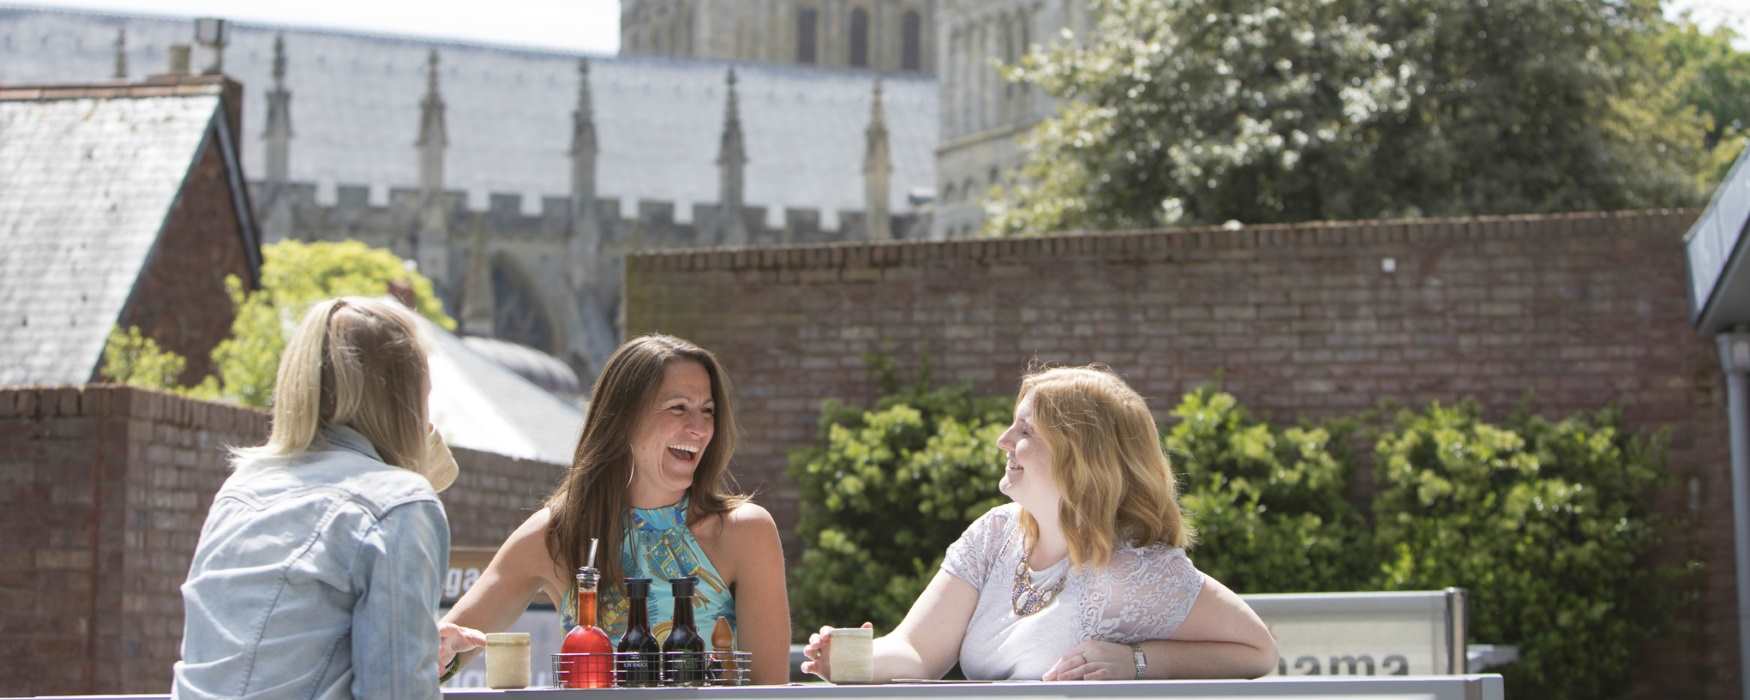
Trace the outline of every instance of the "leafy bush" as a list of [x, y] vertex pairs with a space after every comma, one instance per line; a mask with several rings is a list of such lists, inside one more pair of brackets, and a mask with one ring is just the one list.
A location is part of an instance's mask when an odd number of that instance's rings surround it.
[[802, 509], [798, 532], [807, 546], [792, 574], [789, 591], [798, 632], [805, 636], [809, 624], [855, 625], [868, 620], [887, 630], [899, 622], [936, 571], [945, 550], [977, 516], [1005, 501], [996, 488], [1005, 463], [994, 443], [1009, 421], [1012, 399], [974, 397], [967, 383], [931, 390], [927, 372], [915, 384], [900, 387], [891, 366], [877, 357], [874, 364], [883, 397], [869, 410], [828, 401], [819, 424], [820, 445], [791, 453], [789, 472], [800, 486]]
[[1194, 559], [1200, 569], [1232, 588], [1252, 593], [1355, 590], [1366, 586], [1375, 565], [1362, 517], [1346, 498], [1350, 468], [1332, 452], [1333, 434], [1328, 428], [1292, 428], [1280, 430], [1250, 418], [1232, 395], [1207, 388], [1188, 394], [1172, 413], [1175, 421], [1164, 442], [1181, 481], [1181, 503], [1198, 534]]
[[1619, 695], [1627, 689], [1636, 642], [1659, 633], [1674, 604], [1671, 568], [1650, 568], [1646, 559], [1659, 542], [1660, 520], [1652, 511], [1651, 497], [1665, 475], [1661, 441], [1624, 434], [1614, 411], [1553, 422], [1521, 417], [1505, 428], [1479, 420], [1475, 405], [1435, 406], [1421, 412], [1399, 414], [1394, 428], [1377, 442], [1376, 534], [1383, 556], [1381, 585], [1389, 589], [1434, 589], [1457, 585], [1470, 591], [1471, 639], [1520, 645], [1520, 661], [1501, 669], [1512, 697], [1591, 698]]

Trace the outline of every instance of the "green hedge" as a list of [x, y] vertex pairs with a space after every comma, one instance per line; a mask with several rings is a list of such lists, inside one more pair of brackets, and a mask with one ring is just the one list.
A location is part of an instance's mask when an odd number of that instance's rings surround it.
[[1165, 439], [1166, 450], [1181, 479], [1181, 505], [1198, 533], [1193, 557], [1199, 568], [1235, 590], [1260, 593], [1356, 590], [1366, 588], [1374, 568], [1370, 540], [1359, 511], [1347, 501], [1350, 473], [1349, 463], [1334, 452], [1333, 430], [1319, 427], [1278, 429], [1250, 418], [1232, 395], [1205, 388], [1190, 394], [1172, 411], [1172, 426]]
[[1651, 498], [1665, 480], [1662, 441], [1623, 432], [1618, 413], [1607, 411], [1552, 422], [1537, 417], [1517, 417], [1500, 426], [1480, 420], [1475, 405], [1436, 406], [1417, 412], [1402, 412], [1376, 446], [1378, 487], [1373, 506], [1381, 561], [1379, 588], [1404, 590], [1464, 587], [1470, 592], [1471, 640], [1519, 645], [1520, 660], [1502, 669], [1511, 697], [1592, 698], [1619, 696], [1628, 688], [1636, 642], [1658, 635], [1674, 610], [1677, 567], [1649, 567], [1648, 555], [1659, 545], [1665, 524], [1653, 512]]
[[[1624, 432], [1618, 415], [1609, 411], [1554, 421], [1519, 415], [1497, 425], [1482, 420], [1473, 404], [1359, 416], [1323, 425], [1279, 428], [1252, 418], [1230, 394], [1206, 388], [1187, 395], [1173, 411], [1163, 443], [1181, 477], [1181, 502], [1199, 535], [1193, 556], [1201, 569], [1241, 592], [1467, 588], [1471, 593], [1471, 641], [1519, 645], [1521, 661], [1501, 669], [1512, 697], [1584, 698], [1620, 696], [1627, 691], [1635, 644], [1660, 634], [1676, 605], [1680, 566], [1651, 566], [1648, 558], [1669, 526], [1653, 513], [1651, 500], [1665, 475], [1661, 440]], [[902, 387], [888, 365], [876, 362], [884, 397], [869, 409], [827, 402], [815, 446], [791, 453], [790, 474], [801, 484], [803, 556], [792, 572], [791, 597], [799, 637], [818, 624], [873, 622], [883, 630], [896, 625], [937, 568], [944, 550], [976, 516], [1007, 500], [997, 492], [1003, 458], [993, 444], [1008, 422], [1012, 398], [976, 396], [966, 384], [932, 389], [927, 376]], [[1374, 490], [1371, 504], [1352, 499], [1351, 478], [1360, 461], [1341, 447], [1365, 442], [1360, 435], [1373, 435]]]

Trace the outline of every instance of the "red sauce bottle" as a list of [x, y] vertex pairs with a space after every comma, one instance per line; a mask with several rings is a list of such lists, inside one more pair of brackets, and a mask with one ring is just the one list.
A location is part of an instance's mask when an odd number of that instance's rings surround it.
[[566, 657], [567, 669], [566, 686], [570, 688], [602, 688], [613, 687], [613, 658], [614, 646], [606, 633], [597, 626], [597, 592], [599, 573], [593, 566], [579, 567], [576, 577], [577, 593], [576, 626], [569, 631], [562, 645], [562, 652], [567, 654], [590, 653], [585, 657]]

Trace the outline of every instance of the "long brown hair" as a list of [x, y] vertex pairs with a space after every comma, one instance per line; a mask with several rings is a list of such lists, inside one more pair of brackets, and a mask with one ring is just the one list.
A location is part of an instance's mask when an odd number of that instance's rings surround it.
[[[1176, 477], [1161, 447], [1159, 432], [1144, 399], [1103, 364], [1083, 367], [1057, 368], [1034, 372], [1024, 378], [1017, 401], [1033, 396], [1033, 426], [1052, 451], [1051, 472], [1062, 490], [1058, 516], [1069, 546], [1071, 561], [1078, 566], [1103, 566], [1124, 538], [1137, 547], [1160, 543], [1183, 548], [1193, 541], [1193, 531], [1178, 505]], [[1038, 541], [1038, 523], [1023, 510], [1020, 521], [1028, 543]]]
[[701, 458], [688, 491], [689, 523], [698, 518], [724, 514], [745, 502], [748, 497], [735, 493], [728, 467], [737, 440], [729, 377], [712, 353], [683, 339], [665, 335], [647, 335], [625, 342], [607, 361], [594, 386], [588, 415], [572, 464], [558, 488], [546, 500], [551, 515], [546, 535], [547, 550], [567, 582], [587, 558], [590, 538], [601, 540], [595, 564], [601, 572], [603, 588], [617, 590], [623, 585], [620, 558], [623, 520], [630, 509], [628, 485], [632, 475], [631, 442], [663, 379], [665, 368], [673, 362], [687, 361], [699, 363], [710, 376], [715, 431]]

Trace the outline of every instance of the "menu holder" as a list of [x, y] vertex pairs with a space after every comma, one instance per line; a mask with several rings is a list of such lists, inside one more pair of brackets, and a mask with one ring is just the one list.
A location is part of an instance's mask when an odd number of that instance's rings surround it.
[[[563, 688], [571, 687], [569, 676], [574, 668], [610, 668], [611, 688], [699, 686], [704, 687], [741, 686], [751, 685], [752, 652], [723, 650], [700, 652], [618, 652], [552, 653], [550, 659], [554, 687]], [[642, 666], [650, 656], [661, 657], [660, 668], [653, 674]]]

